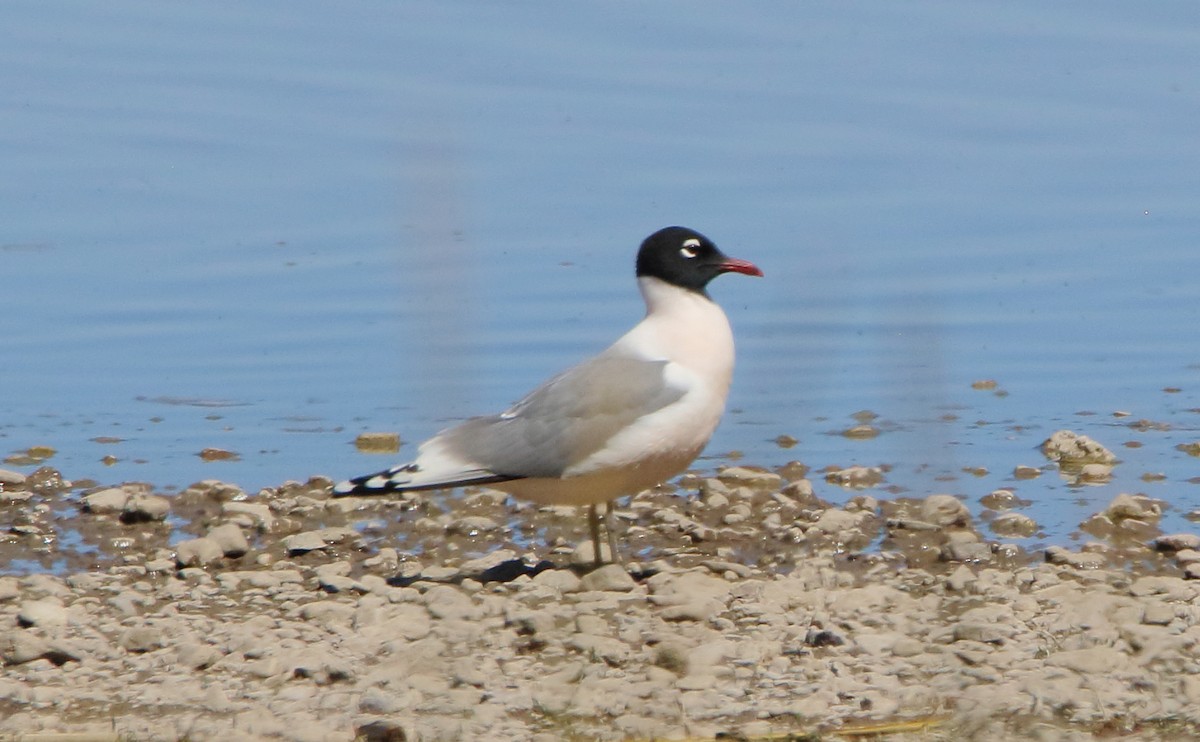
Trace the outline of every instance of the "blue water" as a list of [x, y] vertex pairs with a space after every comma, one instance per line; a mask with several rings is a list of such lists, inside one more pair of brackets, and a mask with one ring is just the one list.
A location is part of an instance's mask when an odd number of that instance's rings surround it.
[[[353, 449], [360, 430], [398, 430], [410, 445], [460, 417], [501, 409], [547, 375], [605, 346], [641, 315], [631, 275], [633, 252], [643, 236], [665, 224], [689, 224], [765, 270], [766, 279], [722, 278], [711, 292], [727, 308], [739, 341], [739, 367], [727, 418], [700, 465], [711, 469], [735, 451], [749, 464], [889, 465], [888, 484], [905, 493], [956, 492], [971, 501], [999, 486], [1015, 486], [1052, 541], [1070, 539], [1078, 522], [1123, 490], [1168, 501], [1167, 530], [1195, 529], [1181, 515], [1200, 506], [1198, 461], [1173, 448], [1200, 438], [1200, 250], [1200, 137], [1200, 17], [1192, 3], [760, 3], [753, 6], [683, 3], [267, 3], [216, 5], [121, 0], [100, 4], [4, 3], [0, 26], [0, 451], [53, 445], [51, 464], [73, 479], [150, 482], [167, 491], [209, 477], [254, 489], [319, 473], [341, 478], [391, 462]], [[1092, 435], [1122, 456], [1112, 484], [1075, 490], [1053, 474], [1015, 483], [1013, 466], [1044, 463], [1035, 446], [1060, 426]], [[877, 413], [885, 434], [864, 442], [838, 436], [860, 409]], [[237, 451], [240, 460], [206, 463], [195, 455], [208, 446]], [[1006, 396], [971, 389], [971, 381], [997, 379]], [[1126, 424], [1145, 417], [1171, 427], [1142, 433]], [[790, 450], [774, 445], [781, 433], [800, 439]], [[818, 481], [826, 499], [848, 496]]]

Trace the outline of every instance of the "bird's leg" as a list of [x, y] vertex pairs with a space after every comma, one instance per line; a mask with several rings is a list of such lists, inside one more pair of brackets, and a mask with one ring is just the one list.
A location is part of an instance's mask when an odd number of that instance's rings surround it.
[[620, 559], [613, 528], [614, 516], [614, 508], [613, 501], [611, 500], [606, 503], [605, 518], [605, 527], [608, 543], [610, 550], [610, 556], [613, 563], [620, 564], [622, 560]]
[[595, 567], [600, 567], [603, 563], [602, 551], [600, 543], [600, 519], [596, 504], [590, 504], [588, 511], [589, 526], [594, 549]]

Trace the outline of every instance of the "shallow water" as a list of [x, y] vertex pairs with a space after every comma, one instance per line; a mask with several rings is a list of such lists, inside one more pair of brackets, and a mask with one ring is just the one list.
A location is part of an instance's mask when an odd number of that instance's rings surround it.
[[[765, 280], [724, 277], [712, 287], [734, 323], [741, 356], [728, 416], [699, 466], [710, 469], [736, 451], [747, 464], [886, 465], [891, 493], [960, 493], [972, 504], [993, 488], [1013, 485], [1047, 533], [1029, 542], [1069, 540], [1079, 522], [1124, 490], [1167, 501], [1166, 530], [1195, 529], [1181, 515], [1198, 507], [1197, 461], [1174, 447], [1200, 438], [1197, 204], [1200, 200], [1200, 44], [1190, 3], [1010, 5], [767, 4], [746, 8], [669, 3], [641, 6], [494, 6], [486, 3], [323, 6], [308, 2], [221, 9], [137, 1], [62, 9], [21, 1], [2, 9], [1, 69], [0, 294], [0, 448], [55, 447], [47, 463], [78, 479], [147, 481], [168, 489], [215, 477], [252, 489], [321, 472], [339, 478], [391, 462], [353, 449], [360, 430], [397, 430], [411, 443], [466, 415], [500, 409], [547, 375], [605, 346], [642, 312], [630, 275], [637, 242], [660, 225], [686, 223], [765, 269]], [[1111, 484], [1076, 488], [1052, 473], [1015, 482], [1013, 466], [1045, 464], [1035, 446], [1062, 426], [1093, 436], [1122, 457]], [[878, 415], [879, 437], [855, 441], [839, 435], [864, 409]], [[204, 462], [197, 454], [209, 446], [238, 452], [237, 461]], [[849, 496], [816, 478], [820, 496], [836, 501]], [[1004, 395], [970, 387], [995, 378]]]

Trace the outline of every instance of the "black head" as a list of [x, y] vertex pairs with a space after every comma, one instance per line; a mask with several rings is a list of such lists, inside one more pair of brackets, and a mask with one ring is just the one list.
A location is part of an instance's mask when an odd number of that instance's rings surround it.
[[695, 231], [684, 227], [674, 226], [659, 230], [644, 240], [638, 253], [636, 265], [637, 277], [653, 277], [674, 285], [703, 294], [708, 283], [718, 275], [728, 272], [737, 272], [754, 276], [762, 276], [762, 271], [750, 262], [729, 257], [723, 253], [707, 238]]

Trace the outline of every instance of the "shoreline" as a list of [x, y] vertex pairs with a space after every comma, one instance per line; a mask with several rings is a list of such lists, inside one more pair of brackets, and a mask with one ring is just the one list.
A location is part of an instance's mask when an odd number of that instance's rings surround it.
[[[620, 740], [808, 737], [844, 740], [869, 733], [892, 739], [1087, 739], [1119, 733], [1122, 739], [1164, 740], [1200, 734], [1200, 583], [1199, 536], [1156, 533], [1153, 502], [1124, 496], [1096, 516], [1110, 523], [1109, 537], [1073, 551], [1057, 547], [1031, 554], [1000, 537], [985, 536], [960, 501], [947, 495], [888, 500], [861, 493], [839, 508], [819, 501], [804, 478], [738, 466], [641, 494], [617, 508], [620, 545], [629, 564], [591, 568], [584, 518], [572, 508], [537, 508], [482, 489], [454, 497], [330, 498], [324, 476], [248, 495], [227, 482], [204, 481], [168, 498], [138, 484], [79, 493], [49, 472], [0, 492], [8, 529], [5, 558], [40, 541], [58, 572], [0, 576], [0, 740], [107, 734], [125, 740], [240, 738], [303, 740], [402, 739]], [[72, 532], [69, 560], [58, 540]]]

